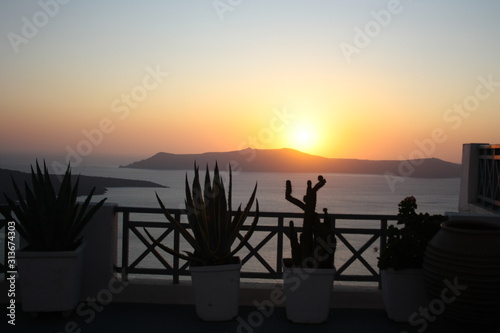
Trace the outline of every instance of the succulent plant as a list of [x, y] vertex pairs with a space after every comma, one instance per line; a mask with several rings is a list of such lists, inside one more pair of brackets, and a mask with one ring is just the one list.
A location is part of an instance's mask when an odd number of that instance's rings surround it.
[[448, 219], [442, 215], [430, 215], [427, 213], [416, 213], [417, 205], [416, 200], [412, 195], [403, 199], [398, 205], [398, 220], [397, 225], [402, 225], [402, 227], [391, 225], [387, 227], [387, 239], [385, 248], [381, 249], [381, 254], [378, 260], [378, 268], [383, 269], [392, 268], [396, 269], [415, 268], [422, 268], [424, 254], [427, 244], [440, 229], [440, 224]]
[[43, 173], [36, 160], [36, 173], [31, 165], [32, 190], [25, 181], [25, 193], [26, 199], [24, 199], [20, 190], [12, 177], [12, 180], [17, 197], [17, 203], [4, 193], [9, 208], [0, 206], [0, 213], [6, 218], [16, 222], [16, 229], [28, 244], [25, 250], [34, 251], [65, 251], [75, 249], [81, 242], [80, 234], [92, 217], [107, 199], [103, 199], [94, 206], [89, 209], [89, 204], [96, 187], [91, 190], [83, 204], [77, 203], [79, 176], [73, 187], [70, 165], [68, 165], [57, 194], [45, 163]]
[[[318, 182], [313, 188], [310, 179], [307, 183], [307, 190], [302, 202], [292, 196], [292, 185], [289, 179], [286, 183], [285, 199], [300, 208], [304, 211], [303, 228], [300, 237], [300, 241], [295, 229], [293, 221], [290, 221], [290, 236], [292, 255], [292, 265], [296, 267], [311, 268], [334, 268], [334, 254], [336, 247], [335, 228], [329, 218], [327, 208], [323, 209], [325, 221], [321, 222], [320, 217], [316, 212], [317, 194], [318, 190], [325, 185], [326, 181], [321, 175], [318, 178]], [[285, 262], [286, 266], [291, 264]]]
[[[194, 252], [181, 253], [159, 242], [145, 229], [146, 233], [152, 242], [167, 252], [188, 261], [195, 266], [231, 264], [235, 255], [244, 245], [252, 235], [258, 222], [259, 210], [258, 202], [255, 198], [257, 187], [256, 185], [247, 204], [242, 211], [241, 203], [233, 217], [231, 197], [232, 193], [232, 175], [231, 166], [229, 170], [229, 189], [227, 199], [223, 182], [216, 162], [212, 183], [207, 165], [204, 184], [204, 188], [201, 187], [198, 167], [195, 163], [195, 176], [190, 190], [187, 174], [185, 182], [186, 192], [185, 207], [186, 205], [188, 223], [192, 233], [179, 221], [170, 214], [157, 194], [156, 196], [162, 211], [167, 219], [192, 247]], [[240, 230], [248, 215], [254, 200], [256, 201], [256, 211], [254, 219], [249, 229], [241, 239], [236, 247], [232, 249], [232, 245], [238, 237]]]

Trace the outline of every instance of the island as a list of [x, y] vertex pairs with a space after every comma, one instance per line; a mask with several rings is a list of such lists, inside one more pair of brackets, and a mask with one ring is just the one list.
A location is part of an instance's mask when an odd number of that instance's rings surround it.
[[453, 178], [460, 177], [462, 165], [435, 158], [429, 158], [410, 160], [373, 160], [329, 158], [308, 154], [290, 148], [276, 149], [254, 149], [248, 148], [242, 150], [226, 152], [210, 152], [198, 154], [176, 154], [161, 152], [146, 159], [119, 167], [126, 168], [174, 170], [188, 170], [193, 168], [194, 162], [203, 167], [207, 165], [212, 166], [217, 161], [221, 168], [226, 168], [230, 163], [233, 170], [265, 172], [307, 172], [365, 174], [374, 174], [398, 177], [435, 178]]

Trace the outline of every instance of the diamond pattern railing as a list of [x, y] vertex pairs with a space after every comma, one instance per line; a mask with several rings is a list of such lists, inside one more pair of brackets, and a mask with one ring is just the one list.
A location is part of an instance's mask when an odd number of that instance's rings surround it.
[[[188, 264], [178, 258], [166, 254], [147, 238], [143, 229], [147, 227], [149, 231], [156, 231], [155, 237], [165, 242], [174, 249], [184, 251], [183, 245], [178, 232], [164, 219], [160, 209], [154, 208], [116, 207], [116, 213], [121, 214], [121, 261], [114, 269], [121, 274], [123, 279], [127, 279], [129, 274], [140, 275], [171, 275], [174, 283], [179, 283], [179, 277], [189, 275]], [[336, 227], [336, 234], [338, 241], [337, 247], [342, 246], [348, 249], [349, 255], [343, 263], [337, 267], [336, 281], [379, 282], [379, 271], [375, 263], [371, 262], [364, 255], [370, 247], [384, 248], [385, 238], [388, 222], [397, 220], [397, 215], [330, 214], [332, 221], [337, 224], [342, 221], [350, 227]], [[253, 279], [278, 279], [282, 278], [283, 268], [282, 263], [284, 251], [288, 243], [288, 228], [285, 224], [285, 219], [302, 219], [303, 213], [260, 212], [259, 219], [268, 221], [267, 225], [258, 225], [251, 240], [245, 244], [242, 259], [242, 266], [241, 277]], [[356, 263], [361, 264], [369, 274], [348, 274], [348, 269]], [[170, 209], [171, 214], [182, 222], [186, 217], [186, 210]], [[350, 239], [352, 235], [360, 235], [369, 236], [368, 240], [355, 245]], [[248, 269], [249, 260], [255, 260], [261, 264], [260, 271], [253, 271]], [[273, 257], [266, 259], [262, 251], [265, 246], [272, 248]], [[160, 216], [161, 221], [145, 221], [139, 219], [153, 215]], [[132, 242], [141, 244], [142, 248], [137, 250], [135, 254], [131, 253]], [[360, 226], [361, 222], [373, 223], [373, 227]], [[242, 231], [247, 230], [249, 226], [244, 225]], [[150, 257], [149, 263], [144, 259]], [[158, 260], [151, 260], [152, 256]]]
[[[123, 279], [127, 279], [129, 274], [140, 275], [156, 275], [171, 276], [173, 283], [179, 283], [180, 277], [189, 275], [188, 264], [179, 258], [168, 255], [151, 243], [142, 228], [147, 228], [151, 231], [156, 230], [155, 237], [165, 242], [178, 251], [189, 250], [182, 241], [179, 233], [164, 218], [159, 208], [147, 208], [121, 207], [117, 206], [115, 212], [119, 217], [118, 247], [120, 260], [115, 266], [115, 271], [121, 274]], [[374, 260], [369, 260], [366, 255], [369, 248], [384, 248], [386, 231], [389, 221], [397, 221], [397, 215], [329, 214], [332, 222], [336, 224], [337, 249], [342, 246], [348, 255], [337, 263], [336, 281], [379, 282], [379, 271]], [[242, 268], [241, 277], [251, 279], [281, 279], [283, 271], [282, 261], [284, 253], [289, 254], [289, 239], [288, 226], [284, 224], [290, 219], [301, 220], [304, 214], [298, 213], [260, 212], [260, 220], [268, 223], [258, 225], [252, 238], [245, 245], [240, 253], [242, 258]], [[3, 242], [2, 249], [4, 254], [0, 260], [0, 272], [5, 278], [7, 257], [7, 243]], [[179, 220], [186, 219], [186, 210], [172, 209], [171, 213]], [[354, 273], [349, 273], [349, 269], [357, 264], [363, 268], [368, 274]], [[261, 264], [257, 271], [248, 268], [251, 261]], [[6, 227], [7, 221], [0, 218], [0, 234]], [[359, 240], [355, 245], [352, 239], [353, 236], [358, 238], [366, 235], [367, 239]], [[244, 225], [242, 231], [248, 230], [249, 225]]]

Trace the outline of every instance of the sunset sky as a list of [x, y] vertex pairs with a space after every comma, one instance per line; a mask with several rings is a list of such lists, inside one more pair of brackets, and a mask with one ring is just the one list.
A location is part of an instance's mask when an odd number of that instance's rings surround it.
[[244, 148], [291, 148], [327, 157], [371, 159], [397, 159], [433, 157], [460, 163], [462, 144], [471, 142], [500, 143], [500, 1], [415, 0], [353, 1], [256, 0], [108, 1], [60, 0], [20, 1], [0, 0], [0, 158], [7, 159], [14, 155], [61, 156], [60, 160], [77, 153], [85, 162], [114, 157], [133, 160], [150, 156], [160, 151], [175, 153], [195, 153], [236, 150]]

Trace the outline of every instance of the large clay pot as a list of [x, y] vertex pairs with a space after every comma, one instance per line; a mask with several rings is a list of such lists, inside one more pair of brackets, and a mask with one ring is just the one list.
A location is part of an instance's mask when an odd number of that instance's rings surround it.
[[500, 223], [469, 220], [450, 220], [443, 223], [440, 230], [433, 239], [429, 242], [425, 253], [424, 262], [426, 287], [430, 301], [428, 310], [435, 315], [440, 315], [459, 322], [481, 325], [497, 325], [500, 321]]

